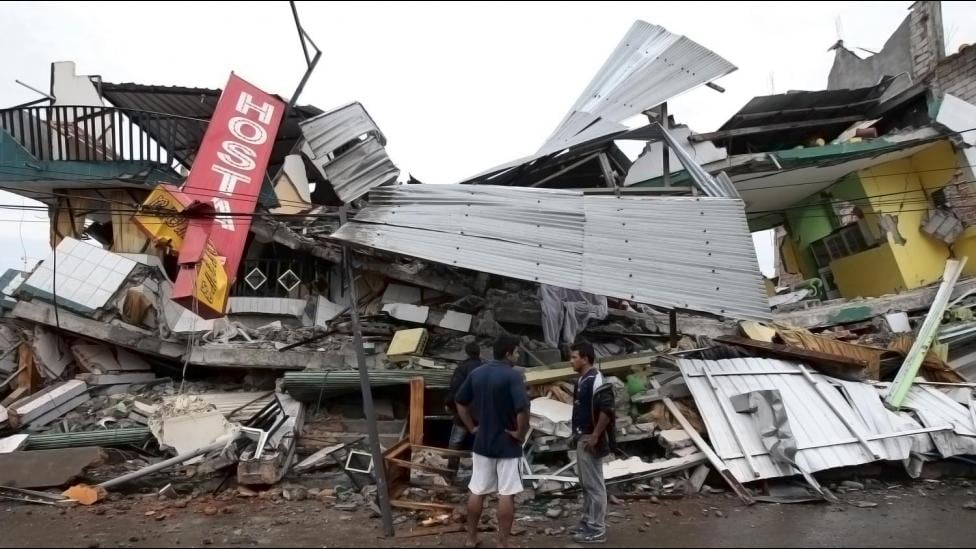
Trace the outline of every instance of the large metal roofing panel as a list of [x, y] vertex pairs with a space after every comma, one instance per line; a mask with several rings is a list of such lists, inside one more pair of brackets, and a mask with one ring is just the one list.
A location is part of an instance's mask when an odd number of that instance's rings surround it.
[[397, 180], [400, 172], [376, 136], [359, 143], [325, 165], [322, 169], [337, 196], [344, 202], [349, 202], [361, 196], [376, 187], [393, 183]]
[[[796, 461], [807, 473], [871, 462], [875, 460], [859, 443], [838, 415], [833, 412], [825, 399], [803, 375], [798, 374], [800, 365], [792, 362], [757, 358], [741, 358], [715, 361], [680, 359], [678, 364], [707, 428], [712, 447], [728, 466], [737, 479], [744, 482], [799, 474], [790, 467], [774, 462], [762, 442], [760, 428], [752, 414], [740, 414], [733, 411], [731, 397], [760, 390], [776, 390], [780, 392], [798, 449]], [[843, 417], [865, 434], [884, 434], [906, 429], [896, 418], [887, 418], [876, 408], [883, 405], [877, 395], [868, 412], [863, 414], [873, 419], [866, 422], [837, 389], [830, 385], [831, 379], [811, 372], [815, 380], [827, 387], [826, 396]], [[875, 441], [869, 443], [873, 452], [888, 460], [899, 460], [908, 458], [908, 446]], [[739, 433], [761, 476], [753, 476], [733, 433]], [[711, 373], [719, 390], [716, 394], [705, 375], [706, 370]], [[725, 419], [722, 404], [731, 412], [732, 423]]]
[[300, 123], [302, 133], [314, 157], [319, 158], [324, 158], [341, 146], [365, 134], [373, 134], [377, 136], [381, 145], [386, 145], [386, 139], [373, 120], [361, 103], [354, 102], [306, 120]]
[[703, 311], [734, 318], [768, 319], [771, 313], [740, 200], [704, 198], [622, 198], [606, 196], [583, 196], [581, 192], [530, 188], [452, 185], [403, 185], [372, 191], [369, 206], [333, 235], [337, 239], [456, 266], [608, 296], [671, 307]]
[[672, 34], [662, 27], [637, 20], [560, 123], [536, 153], [492, 168], [464, 181], [471, 181], [531, 163], [567, 148], [616, 134], [623, 134], [627, 129], [623, 122], [633, 116], [661, 104], [671, 98], [736, 70], [734, 65], [710, 50], [683, 36]]
[[538, 152], [548, 152], [623, 129], [622, 122], [632, 116], [661, 104], [670, 98], [737, 70], [735, 66], [710, 50], [683, 36], [672, 34], [662, 27], [641, 21], [636, 21], [552, 134]]
[[940, 454], [945, 457], [976, 454], [976, 426], [968, 409], [937, 389], [927, 386], [913, 385], [910, 390], [903, 404], [904, 408], [912, 410], [926, 427], [949, 425], [953, 427], [953, 432], [933, 433], [932, 438]]

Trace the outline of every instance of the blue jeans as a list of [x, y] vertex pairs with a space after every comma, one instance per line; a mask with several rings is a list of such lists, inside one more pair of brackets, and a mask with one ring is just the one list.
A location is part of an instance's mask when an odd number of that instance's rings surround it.
[[[449, 449], [454, 450], [463, 450], [466, 439], [469, 433], [465, 426], [453, 425], [449, 441]], [[460, 458], [452, 455], [448, 460], [448, 469], [452, 470], [456, 475], [460, 465]]]

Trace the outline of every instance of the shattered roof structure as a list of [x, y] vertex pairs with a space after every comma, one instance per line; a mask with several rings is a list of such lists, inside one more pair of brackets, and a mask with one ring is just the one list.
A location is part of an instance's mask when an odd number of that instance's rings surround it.
[[469, 183], [494, 183], [493, 178], [512, 169], [533, 163], [572, 147], [616, 134], [615, 139], [622, 139], [629, 128], [622, 123], [627, 119], [665, 102], [669, 99], [734, 71], [736, 67], [717, 54], [684, 36], [674, 34], [659, 26], [637, 20], [560, 123], [535, 154], [490, 169], [463, 181]]
[[[731, 154], [776, 150], [780, 148], [791, 148], [795, 142], [803, 140], [813, 135], [827, 138], [831, 138], [844, 130], [854, 122], [867, 119], [872, 109], [878, 105], [881, 95], [887, 87], [887, 81], [876, 86], [847, 90], [797, 91], [781, 94], [754, 97], [726, 122], [716, 132], [692, 137], [694, 141], [709, 140], [726, 144]], [[779, 143], [787, 146], [778, 147]]]
[[373, 190], [369, 205], [331, 236], [335, 239], [454, 266], [656, 305], [701, 311], [734, 318], [763, 319], [771, 317], [741, 200], [703, 197], [629, 198], [584, 195], [578, 191], [487, 186], [439, 185], [404, 185]]

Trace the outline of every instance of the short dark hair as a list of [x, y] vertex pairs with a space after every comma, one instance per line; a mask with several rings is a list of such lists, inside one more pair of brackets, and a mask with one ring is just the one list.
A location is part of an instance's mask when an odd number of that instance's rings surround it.
[[464, 350], [466, 354], [469, 358], [479, 358], [481, 353], [481, 349], [479, 345], [475, 342], [471, 342], [466, 344]]
[[595, 353], [594, 348], [592, 344], [587, 342], [580, 342], [582, 343], [577, 343], [571, 346], [571, 351], [575, 351], [579, 353], [581, 357], [586, 357], [591, 365], [595, 363]]
[[519, 339], [511, 335], [506, 334], [498, 337], [494, 342], [493, 351], [494, 359], [498, 360], [502, 360], [510, 353], [514, 352], [520, 343]]

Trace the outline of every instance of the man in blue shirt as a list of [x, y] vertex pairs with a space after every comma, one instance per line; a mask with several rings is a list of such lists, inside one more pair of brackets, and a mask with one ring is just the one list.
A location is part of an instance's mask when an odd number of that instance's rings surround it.
[[473, 469], [469, 489], [471, 493], [467, 507], [467, 547], [477, 546], [477, 530], [481, 515], [485, 496], [498, 492], [498, 547], [507, 547], [515, 512], [515, 496], [522, 491], [520, 468], [523, 444], [528, 432], [530, 404], [524, 380], [514, 369], [518, 356], [519, 339], [504, 334], [495, 341], [493, 352], [495, 359], [475, 369], [460, 388], [455, 398], [458, 413], [466, 428], [475, 435], [473, 450]]
[[578, 474], [583, 494], [583, 514], [579, 526], [574, 533], [574, 540], [578, 543], [605, 543], [607, 539], [606, 517], [607, 509], [607, 494], [603, 471], [603, 461], [610, 453], [614, 440], [614, 402], [612, 385], [604, 383], [602, 375], [595, 365], [595, 351], [589, 342], [572, 345], [570, 362], [575, 372], [579, 374], [574, 390], [574, 402], [572, 420], [572, 428], [576, 449]]

